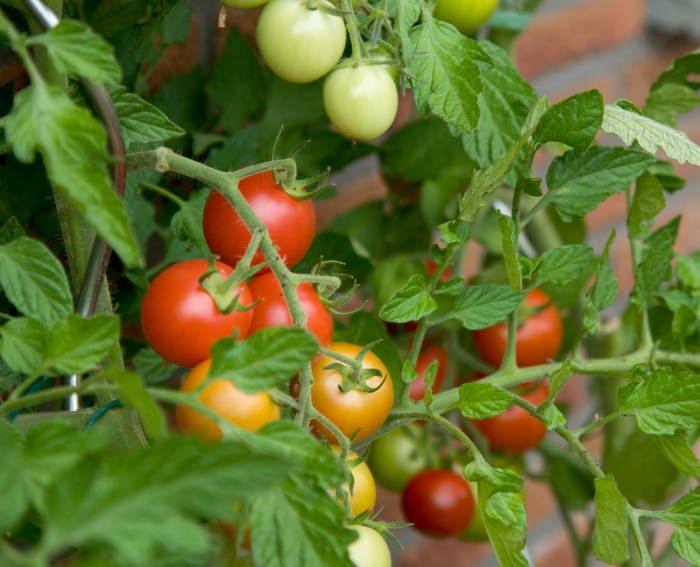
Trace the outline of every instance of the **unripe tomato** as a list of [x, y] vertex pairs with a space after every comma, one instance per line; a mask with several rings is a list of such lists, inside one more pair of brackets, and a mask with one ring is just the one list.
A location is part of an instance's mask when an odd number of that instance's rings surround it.
[[[376, 484], [373, 475], [365, 461], [361, 461], [349, 468], [353, 478], [351, 487], [349, 482], [342, 487], [349, 492], [349, 498], [350, 510], [353, 516], [355, 516], [366, 511], [373, 511], [376, 501]], [[348, 452], [348, 461], [352, 461], [359, 458], [357, 454], [353, 452]], [[339, 454], [340, 450], [337, 446], [333, 446], [333, 451]]]
[[438, 345], [434, 344], [426, 347], [419, 355], [416, 365], [416, 371], [419, 377], [410, 384], [409, 395], [412, 400], [417, 401], [421, 400], [425, 397], [426, 383], [425, 378], [428, 368], [434, 361], [438, 362], [437, 372], [432, 387], [433, 395], [439, 391], [444, 380], [448, 364], [447, 353], [443, 348]]
[[[321, 78], [339, 62], [345, 47], [347, 34], [343, 18], [324, 11], [318, 7], [310, 9], [304, 0], [271, 0], [264, 8], [258, 21], [256, 36], [258, 47], [263, 58], [272, 71], [285, 80], [296, 83], [307, 83]], [[322, 7], [334, 9], [333, 5], [324, 0], [317, 2]]]
[[[239, 182], [239, 190], [260, 220], [264, 223], [275, 246], [287, 267], [297, 264], [306, 253], [314, 237], [316, 222], [315, 210], [312, 201], [293, 198], [277, 185], [274, 175], [271, 171], [265, 171], [245, 178]], [[235, 266], [245, 253], [252, 235], [236, 211], [221, 193], [215, 190], [210, 193], [204, 208], [203, 219], [204, 236], [211, 251], [228, 264]], [[263, 254], [258, 250], [253, 259], [254, 264], [264, 262]]]
[[390, 72], [382, 65], [359, 65], [339, 68], [330, 73], [324, 81], [323, 90], [324, 107], [330, 120], [344, 135], [356, 140], [371, 140], [386, 132], [393, 123], [398, 109], [398, 95], [396, 86]]
[[[516, 359], [518, 366], [524, 367], [543, 364], [557, 355], [562, 345], [563, 328], [559, 313], [554, 305], [550, 305], [541, 311], [526, 318], [518, 328], [516, 334]], [[474, 346], [484, 360], [494, 367], [499, 368], [506, 350], [508, 335], [507, 322], [502, 322], [493, 326], [473, 332]], [[550, 298], [540, 290], [536, 289], [529, 292], [525, 299], [526, 305], [531, 308], [541, 307], [550, 303]]]
[[409, 481], [417, 474], [428, 467], [430, 461], [428, 457], [418, 444], [417, 439], [419, 437], [421, 428], [414, 423], [406, 427], [397, 429], [386, 434], [372, 442], [367, 461], [376, 481], [385, 488], [394, 492], [401, 492]]
[[[279, 408], [266, 393], [247, 394], [237, 389], [232, 382], [225, 380], [215, 380], [206, 386], [199, 394], [199, 398], [203, 404], [231, 423], [245, 430], [257, 431], [270, 422], [278, 420], [280, 416]], [[222, 437], [222, 431], [213, 420], [194, 409], [180, 404], [176, 409], [176, 422], [183, 433], [196, 435], [207, 441], [219, 441]], [[205, 380], [211, 365], [211, 360], [206, 360], [194, 368], [184, 379], [180, 388], [180, 392], [192, 392]]]
[[434, 17], [450, 23], [464, 34], [469, 35], [475, 32], [488, 20], [499, 4], [499, 0], [437, 0], [433, 14]]
[[391, 567], [391, 558], [390, 551], [383, 537], [376, 531], [366, 526], [349, 526], [353, 529], [358, 532], [359, 538], [352, 542], [348, 548], [350, 558], [356, 567]]
[[[341, 391], [340, 387], [343, 382], [343, 376], [339, 370], [328, 368], [339, 361], [326, 355], [319, 355], [312, 364], [313, 383], [311, 389], [311, 397], [313, 405], [317, 410], [337, 426], [345, 436], [351, 437], [355, 434], [354, 440], [358, 441], [367, 437], [379, 429], [386, 419], [392, 407], [394, 390], [390, 374], [381, 360], [369, 350], [362, 359], [362, 368], [379, 370], [382, 375], [370, 377], [366, 382], [367, 386], [378, 389], [372, 392], [365, 392], [357, 390]], [[339, 342], [329, 344], [329, 349], [350, 358], [356, 357], [361, 350], [360, 346]], [[332, 442], [336, 439], [322, 424], [314, 423], [314, 429]]]
[[[279, 282], [273, 273], [269, 272], [255, 278], [250, 282], [249, 287], [253, 302], [256, 302], [249, 332], [250, 335], [263, 328], [277, 326], [292, 326], [291, 316]], [[307, 316], [306, 329], [315, 335], [321, 345], [326, 346], [331, 343], [334, 328], [332, 316], [322, 302], [311, 283], [303, 283], [297, 287], [298, 297]]]
[[[152, 282], [145, 293], [141, 310], [141, 323], [144, 335], [149, 345], [168, 362], [187, 367], [193, 367], [211, 356], [211, 348], [214, 343], [237, 332], [240, 340], [247, 336], [253, 312], [236, 310], [224, 315], [220, 312], [211, 296], [200, 286], [199, 279], [209, 271], [208, 261], [195, 259], [177, 263], [163, 270]], [[252, 302], [248, 286], [242, 282], [233, 294], [241, 293], [238, 299], [241, 306], [250, 306]], [[234, 270], [229, 266], [216, 261], [215, 266], [223, 278], [230, 276]]]
[[[547, 431], [544, 423], [539, 420], [517, 405], [513, 405], [504, 412], [496, 416], [482, 420], [475, 420], [474, 423], [488, 441], [492, 450], [514, 455], [519, 455], [538, 445], [545, 436]], [[540, 383], [530, 392], [522, 395], [523, 398], [537, 407], [549, 397], [549, 389], [546, 383]]]
[[254, 7], [259, 6], [267, 2], [269, 0], [221, 0], [221, 4], [237, 8], [250, 8]]
[[430, 469], [417, 474], [406, 486], [402, 495], [402, 507], [407, 520], [412, 523], [417, 530], [436, 537], [447, 537], [459, 535], [467, 528], [472, 519], [474, 511], [474, 499], [470, 486], [464, 477], [450, 471]]

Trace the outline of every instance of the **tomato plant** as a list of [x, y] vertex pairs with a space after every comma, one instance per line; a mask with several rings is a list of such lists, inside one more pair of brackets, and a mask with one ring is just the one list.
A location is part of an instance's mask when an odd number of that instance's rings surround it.
[[[560, 315], [548, 296], [540, 290], [535, 289], [529, 292], [525, 299], [525, 305], [532, 314], [525, 315], [525, 319], [518, 328], [516, 334], [516, 361], [519, 366], [533, 366], [544, 363], [558, 354], [562, 344], [563, 331]], [[505, 354], [508, 337], [508, 325], [504, 322], [473, 332], [473, 338], [475, 347], [483, 359], [495, 368], [499, 367]]]
[[[292, 326], [291, 316], [279, 282], [274, 274], [267, 273], [254, 278], [249, 285], [252, 299], [255, 304], [250, 329], [251, 334], [263, 328], [275, 326]], [[331, 342], [333, 335], [333, 317], [322, 302], [311, 283], [302, 283], [297, 288], [298, 297], [307, 317], [306, 328], [315, 335], [321, 345], [326, 346]]]
[[325, 78], [323, 88], [324, 107], [331, 123], [343, 134], [356, 140], [371, 140], [386, 132], [395, 120], [398, 107], [398, 94], [392, 75], [385, 65], [364, 65], [358, 64], [337, 68]]
[[412, 400], [422, 400], [425, 394], [426, 386], [426, 374], [430, 365], [437, 361], [438, 365], [437, 370], [432, 386], [432, 390], [433, 394], [439, 391], [446, 375], [448, 360], [447, 352], [440, 346], [436, 344], [431, 344], [421, 351], [416, 364], [416, 371], [418, 376], [410, 385], [409, 395]]
[[419, 472], [429, 467], [431, 460], [426, 448], [421, 446], [420, 442], [422, 431], [420, 427], [413, 424], [405, 428], [400, 428], [386, 434], [372, 442], [367, 462], [377, 482], [382, 486], [394, 492], [401, 492], [408, 482]]
[[[162, 271], [150, 284], [144, 296], [141, 311], [141, 325], [148, 344], [167, 361], [181, 366], [192, 367], [211, 357], [211, 346], [220, 339], [236, 334], [240, 340], [247, 336], [252, 317], [251, 311], [236, 309], [226, 314], [221, 312], [210, 295], [201, 287], [199, 279], [209, 272], [208, 262], [204, 260], [187, 260], [173, 265]], [[237, 303], [243, 308], [251, 307], [252, 302], [248, 286], [242, 282], [231, 295], [231, 299], [238, 295]], [[232, 275], [232, 268], [218, 261], [214, 267], [223, 278]]]
[[321, 78], [337, 64], [344, 51], [347, 33], [342, 18], [332, 13], [333, 5], [324, 0], [313, 4], [299, 0], [271, 0], [264, 8], [258, 21], [256, 35], [258, 48], [267, 65], [279, 76], [288, 81], [296, 83], [306, 83]]
[[[240, 181], [239, 188], [241, 193], [253, 210], [265, 224], [278, 251], [287, 266], [293, 266], [304, 256], [313, 239], [316, 221], [315, 210], [311, 201], [294, 199], [278, 186], [272, 171], [267, 171], [247, 177]], [[204, 207], [203, 222], [204, 235], [210, 250], [228, 264], [235, 266], [245, 253], [251, 240], [251, 234], [241, 217], [220, 192], [212, 190]], [[259, 250], [252, 259], [256, 263], [260, 263], [265, 259]]]
[[474, 512], [474, 499], [469, 484], [462, 476], [449, 471], [430, 469], [419, 473], [407, 484], [403, 491], [401, 499], [403, 511], [407, 520], [413, 524], [415, 528], [431, 536], [440, 537], [457, 536], [467, 528], [472, 519]]
[[[473, 422], [488, 441], [492, 450], [515, 455], [519, 455], [539, 444], [546, 435], [546, 428], [544, 423], [517, 405], [512, 406], [497, 416]], [[537, 406], [546, 400], [549, 395], [549, 387], [543, 382], [534, 387], [531, 391], [522, 395], [523, 399]]]
[[355, 567], [391, 567], [391, 558], [389, 549], [383, 537], [377, 532], [371, 528], [364, 526], [351, 526], [357, 532], [358, 537], [349, 547], [350, 557]]
[[[368, 377], [353, 377], [351, 367], [341, 363], [341, 370], [331, 365], [337, 365], [338, 361], [325, 354], [318, 357], [312, 362], [313, 383], [311, 387], [311, 396], [314, 407], [327, 418], [345, 435], [359, 441], [374, 433], [383, 424], [391, 409], [393, 401], [393, 384], [388, 371], [382, 361], [369, 350], [361, 359], [361, 371], [374, 371], [379, 373]], [[345, 357], [354, 359], [360, 354], [362, 347], [348, 343], [334, 342], [329, 345], [329, 350]], [[317, 425], [318, 430], [332, 440], [333, 435], [322, 425]], [[349, 389], [343, 390], [345, 384]]]
[[434, 11], [434, 16], [439, 19], [449, 22], [464, 34], [472, 34], [478, 30], [489, 18], [499, 5], [499, 0], [437, 0]]
[[[229, 422], [245, 430], [256, 431], [272, 421], [279, 419], [280, 415], [279, 407], [274, 404], [266, 393], [260, 393], [251, 395], [238, 390], [230, 381], [214, 380], [205, 386], [198, 395], [199, 400], [208, 408]], [[214, 420], [189, 406], [179, 405], [176, 409], [176, 418], [178, 426], [183, 433], [196, 435], [208, 441], [219, 441], [222, 436], [221, 430]], [[197, 391], [206, 378], [211, 366], [211, 360], [205, 360], [190, 371], [181, 383], [180, 390], [188, 393]]]
[[[352, 482], [342, 487], [349, 492], [349, 498], [350, 510], [353, 516], [369, 511], [373, 511], [376, 501], [376, 486], [374, 478], [370, 469], [365, 461], [360, 461], [355, 464], [351, 464], [350, 472], [352, 476]], [[348, 461], [355, 461], [360, 458], [356, 453], [350, 452], [348, 455]]]

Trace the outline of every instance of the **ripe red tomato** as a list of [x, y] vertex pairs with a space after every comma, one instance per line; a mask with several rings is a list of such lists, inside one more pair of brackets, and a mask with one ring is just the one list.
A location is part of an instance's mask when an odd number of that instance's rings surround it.
[[[379, 429], [386, 419], [391, 409], [393, 401], [393, 384], [389, 373], [382, 361], [370, 351], [365, 354], [361, 366], [366, 369], [376, 369], [381, 372], [381, 376], [373, 376], [367, 380], [367, 385], [372, 388], [380, 388], [373, 392], [364, 392], [357, 390], [343, 392], [339, 389], [344, 380], [339, 370], [326, 368], [339, 361], [326, 355], [318, 356], [312, 364], [313, 384], [311, 390], [311, 398], [314, 407], [340, 429], [342, 433], [348, 437], [355, 435], [354, 440], [358, 441], [367, 437]], [[347, 357], [354, 358], [359, 354], [361, 347], [350, 343], [334, 342], [329, 345], [329, 349]], [[314, 424], [314, 429], [333, 442], [335, 438], [327, 429], [319, 424]]]
[[[274, 274], [268, 272], [252, 280], [249, 285], [252, 298], [256, 304], [254, 310], [249, 335], [263, 328], [275, 326], [292, 326], [291, 316], [279, 282]], [[322, 346], [327, 346], [331, 342], [333, 334], [333, 318], [320, 299], [311, 283], [302, 283], [297, 289], [299, 299], [307, 316], [306, 328], [315, 335]]]
[[[252, 312], [235, 310], [227, 314], [222, 314], [211, 297], [199, 284], [199, 279], [209, 271], [208, 262], [202, 258], [177, 263], [163, 270], [152, 282], [145, 293], [141, 310], [141, 323], [144, 335], [149, 345], [168, 362], [187, 367], [193, 367], [211, 356], [211, 348], [214, 343], [237, 332], [240, 340], [247, 336], [252, 318]], [[250, 306], [252, 302], [248, 286], [243, 282], [233, 293], [240, 294], [238, 300], [242, 306]], [[216, 261], [215, 267], [224, 278], [230, 276], [233, 270], [230, 266]]]
[[[546, 428], [544, 424], [519, 406], [514, 405], [501, 414], [484, 420], [475, 420], [474, 423], [488, 441], [492, 450], [514, 455], [519, 455], [538, 445], [546, 434]], [[549, 389], [546, 383], [540, 383], [532, 391], [522, 395], [524, 399], [537, 406], [547, 399], [549, 395]]]
[[409, 391], [410, 398], [415, 401], [421, 400], [424, 398], [426, 386], [425, 378], [428, 368], [434, 361], [438, 361], [438, 369], [432, 387], [432, 392], [435, 393], [439, 391], [443, 382], [446, 373], [448, 360], [446, 351], [438, 345], [433, 344], [428, 346], [419, 355], [416, 365], [416, 370], [418, 374], [418, 378], [411, 383]]
[[429, 469], [421, 472], [412, 479], [405, 488], [402, 495], [402, 507], [407, 520], [414, 524], [415, 528], [427, 534], [437, 537], [458, 536], [468, 527], [474, 514], [475, 502], [471, 489], [467, 481], [461, 476], [450, 471]]
[[[562, 338], [563, 332], [561, 318], [555, 306], [551, 305], [525, 319], [516, 332], [516, 359], [518, 366], [522, 367], [543, 364], [557, 355], [562, 345]], [[473, 332], [474, 346], [485, 361], [494, 367], [499, 367], [505, 354], [508, 336], [507, 322], [502, 322], [493, 326]], [[526, 305], [531, 308], [541, 307], [550, 303], [550, 298], [542, 291], [536, 289], [529, 292], [525, 299]]]
[[[206, 386], [198, 395], [203, 404], [230, 422], [245, 430], [256, 431], [268, 423], [278, 420], [280, 416], [279, 408], [266, 393], [248, 394], [237, 389], [229, 380], [215, 380]], [[176, 421], [181, 431], [186, 434], [194, 434], [208, 441], [216, 442], [222, 438], [222, 431], [213, 420], [192, 408], [185, 406], [176, 406]], [[209, 371], [211, 364], [211, 360], [206, 360], [190, 371], [183, 381], [180, 388], [180, 392], [192, 392], [203, 382]]]
[[[313, 203], [309, 200], [301, 200], [293, 198], [277, 185], [274, 175], [270, 170], [246, 177], [239, 184], [239, 190], [253, 210], [266, 226], [278, 252], [287, 266], [291, 267], [300, 261], [310, 246], [315, 233], [316, 217]], [[204, 235], [210, 250], [225, 262], [233, 266], [243, 257], [251, 239], [251, 234], [236, 211], [219, 191], [214, 190], [210, 194], [204, 207], [203, 220]], [[261, 263], [265, 259], [259, 250], [254, 257], [254, 263]]]

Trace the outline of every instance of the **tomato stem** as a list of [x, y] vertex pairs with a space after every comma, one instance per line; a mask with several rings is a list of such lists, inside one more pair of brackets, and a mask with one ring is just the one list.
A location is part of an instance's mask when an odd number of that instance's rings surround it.
[[359, 29], [357, 18], [353, 9], [351, 0], [341, 0], [341, 4], [344, 14], [344, 19], [349, 35], [351, 44], [353, 60], [358, 61], [362, 60], [365, 54], [364, 51], [364, 46]]

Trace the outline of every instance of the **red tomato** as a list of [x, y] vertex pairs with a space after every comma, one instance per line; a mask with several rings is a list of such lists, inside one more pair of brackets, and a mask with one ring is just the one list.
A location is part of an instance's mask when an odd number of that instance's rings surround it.
[[416, 363], [416, 370], [418, 374], [418, 378], [411, 383], [409, 393], [410, 398], [415, 401], [421, 400], [424, 398], [426, 386], [425, 378], [428, 368], [434, 361], [438, 361], [438, 368], [432, 388], [432, 393], [437, 393], [440, 389], [445, 377], [448, 362], [447, 353], [441, 346], [435, 345], [430, 345], [421, 352]]
[[[538, 445], [547, 433], [545, 424], [518, 406], [514, 405], [501, 414], [484, 420], [475, 420], [474, 423], [488, 441], [492, 450], [514, 455], [519, 455]], [[549, 389], [546, 383], [541, 383], [532, 391], [521, 396], [537, 407], [549, 397]]]
[[[292, 326], [291, 316], [279, 282], [274, 274], [268, 272], [254, 279], [249, 285], [250, 290], [253, 301], [257, 302], [253, 311], [253, 315], [249, 333], [251, 334], [263, 328], [275, 326]], [[297, 287], [298, 297], [307, 316], [306, 328], [317, 338], [322, 346], [327, 346], [331, 342], [333, 334], [333, 318], [320, 299], [311, 283], [303, 283]]]
[[450, 471], [429, 469], [421, 472], [412, 479], [405, 488], [402, 494], [402, 505], [405, 517], [409, 522], [413, 523], [415, 528], [427, 534], [438, 537], [447, 537], [460, 535], [468, 527], [473, 517], [475, 506], [474, 496], [468, 483], [463, 477]]
[[[278, 252], [287, 266], [291, 267], [300, 261], [307, 251], [314, 237], [316, 221], [315, 210], [311, 200], [300, 200], [293, 198], [277, 185], [274, 175], [270, 170], [247, 177], [239, 182], [239, 190], [255, 213], [266, 226]], [[235, 266], [245, 253], [251, 239], [251, 234], [238, 214], [222, 194], [214, 189], [208, 198], [204, 208], [203, 223], [204, 234], [209, 248], [225, 262]], [[254, 257], [254, 263], [261, 263], [265, 259], [259, 250]]]
[[[208, 262], [202, 258], [178, 263], [163, 270], [152, 282], [145, 293], [141, 310], [141, 323], [144, 335], [149, 345], [168, 362], [187, 367], [192, 367], [211, 357], [211, 348], [214, 343], [237, 332], [240, 340], [247, 336], [252, 318], [252, 312], [235, 310], [227, 314], [222, 314], [211, 297], [199, 284], [199, 279], [209, 271]], [[240, 294], [238, 300], [242, 306], [250, 306], [252, 302], [248, 286], [243, 282], [233, 293]], [[224, 278], [231, 275], [233, 268], [217, 261], [215, 267]]]
[[[338, 427], [345, 436], [350, 437], [356, 434], [354, 440], [358, 441], [367, 437], [379, 429], [386, 419], [393, 405], [393, 384], [388, 371], [380, 359], [370, 351], [365, 354], [362, 363], [363, 368], [380, 370], [381, 375], [369, 378], [366, 383], [371, 388], [381, 387], [373, 392], [364, 392], [357, 390], [343, 392], [339, 389], [344, 380], [339, 370], [326, 368], [339, 361], [326, 355], [320, 355], [312, 363], [313, 384], [311, 390], [311, 398], [314, 407]], [[354, 358], [359, 354], [362, 347], [348, 343], [334, 342], [327, 348], [347, 357]], [[327, 429], [319, 424], [315, 424], [314, 428], [332, 442], [336, 439]]]
[[[561, 319], [555, 306], [550, 305], [541, 311], [525, 319], [518, 329], [516, 335], [516, 359], [518, 366], [523, 367], [543, 364], [558, 354], [562, 344], [562, 336], [563, 332]], [[473, 340], [476, 349], [484, 360], [495, 368], [500, 367], [506, 348], [508, 336], [507, 322], [503, 322], [481, 330], [474, 331]], [[551, 299], [544, 293], [536, 289], [528, 293], [525, 300], [527, 306], [534, 308], [549, 304]]]
[[[229, 380], [215, 380], [206, 386], [199, 394], [199, 398], [203, 404], [230, 422], [245, 430], [256, 431], [262, 428], [266, 424], [279, 419], [280, 413], [279, 407], [275, 405], [266, 393], [248, 394], [238, 390]], [[176, 406], [176, 420], [181, 431], [186, 434], [194, 434], [208, 441], [219, 441], [222, 436], [222, 431], [213, 420], [194, 409], [186, 406]], [[190, 371], [183, 381], [180, 388], [180, 392], [191, 392], [196, 390], [206, 377], [211, 365], [211, 360], [206, 360]]]

